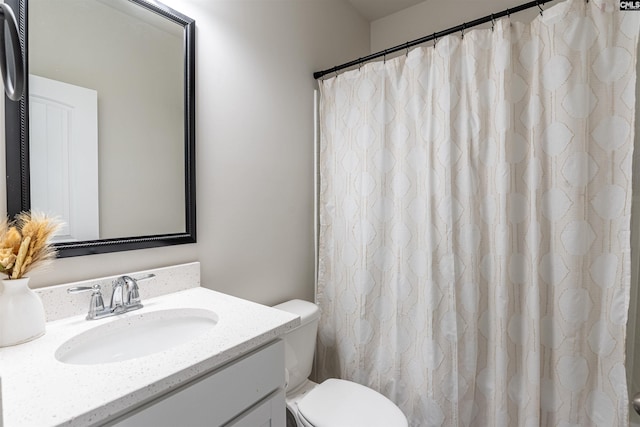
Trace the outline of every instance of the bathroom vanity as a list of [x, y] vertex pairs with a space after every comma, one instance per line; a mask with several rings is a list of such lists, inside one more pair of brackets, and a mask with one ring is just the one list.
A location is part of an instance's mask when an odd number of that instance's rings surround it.
[[[300, 319], [291, 314], [200, 287], [198, 262], [186, 265], [131, 274], [155, 273], [157, 278], [139, 286], [144, 308], [117, 316], [91, 321], [85, 319], [89, 296], [66, 295], [66, 288], [100, 282], [109, 283], [110, 278], [46, 288], [40, 292], [50, 319], [45, 336], [28, 343], [0, 349], [0, 375], [2, 386], [3, 427], [42, 426], [167, 426], [186, 425], [239, 426], [285, 425], [284, 376], [284, 346], [280, 336], [299, 325]], [[174, 268], [198, 272], [182, 280]], [[127, 343], [121, 352], [114, 343]]]

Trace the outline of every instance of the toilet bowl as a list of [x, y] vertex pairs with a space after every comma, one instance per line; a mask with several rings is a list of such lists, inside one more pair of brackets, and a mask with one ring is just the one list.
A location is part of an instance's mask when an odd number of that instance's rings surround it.
[[273, 307], [300, 316], [301, 325], [285, 334], [286, 397], [287, 405], [287, 427], [408, 427], [407, 419], [399, 408], [383, 395], [365, 386], [350, 381], [338, 379], [329, 379], [318, 385], [307, 378], [311, 374], [320, 310], [315, 304], [301, 300], [292, 300]]

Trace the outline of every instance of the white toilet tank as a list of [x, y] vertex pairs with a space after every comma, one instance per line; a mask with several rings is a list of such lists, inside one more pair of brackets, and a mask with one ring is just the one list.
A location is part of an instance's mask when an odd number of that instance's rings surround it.
[[317, 305], [303, 300], [291, 300], [273, 307], [297, 315], [301, 316], [301, 325], [285, 334], [284, 338], [285, 344], [285, 364], [288, 375], [288, 380], [286, 391], [290, 392], [305, 382], [311, 373], [314, 356], [318, 323], [320, 315], [320, 311]]

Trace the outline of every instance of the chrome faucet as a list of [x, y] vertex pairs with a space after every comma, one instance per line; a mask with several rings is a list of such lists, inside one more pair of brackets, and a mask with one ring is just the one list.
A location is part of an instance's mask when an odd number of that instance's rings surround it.
[[143, 306], [140, 299], [138, 281], [151, 279], [156, 276], [153, 274], [149, 274], [135, 279], [126, 275], [120, 276], [112, 282], [112, 293], [109, 307], [105, 307], [102, 295], [100, 283], [89, 287], [84, 286], [70, 288], [66, 291], [71, 294], [89, 291], [92, 291], [89, 310], [87, 316], [87, 320], [93, 320], [116, 315], [142, 308]]

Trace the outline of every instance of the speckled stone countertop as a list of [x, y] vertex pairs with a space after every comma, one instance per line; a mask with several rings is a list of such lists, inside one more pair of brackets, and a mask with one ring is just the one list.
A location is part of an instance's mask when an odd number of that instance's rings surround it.
[[[300, 323], [299, 318], [291, 314], [200, 287], [196, 287], [144, 300], [144, 309], [101, 320], [87, 321], [84, 314], [69, 317], [47, 323], [47, 333], [42, 337], [22, 345], [0, 349], [0, 375], [2, 386], [3, 427], [87, 426], [100, 424], [124, 413], [214, 369], [252, 350], [277, 338]], [[142, 313], [173, 308], [194, 308], [210, 310], [217, 314], [218, 322], [212, 329], [184, 344], [147, 356], [127, 361], [95, 365], [76, 365], [60, 363], [54, 356], [57, 348], [70, 338], [91, 328], [129, 316], [137, 316]]]

